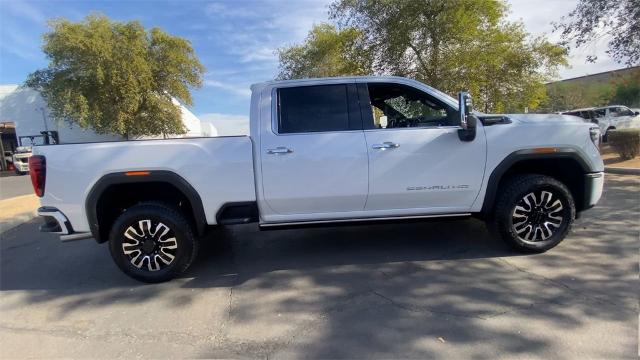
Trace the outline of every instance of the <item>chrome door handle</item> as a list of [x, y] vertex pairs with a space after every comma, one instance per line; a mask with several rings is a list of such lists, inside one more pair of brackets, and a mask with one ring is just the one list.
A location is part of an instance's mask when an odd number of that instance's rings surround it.
[[276, 154], [278, 155], [291, 153], [294, 151], [290, 149], [285, 147], [278, 147], [274, 149], [267, 149], [267, 154]]
[[373, 144], [372, 147], [374, 149], [394, 149], [400, 147], [400, 145], [396, 143], [389, 142], [385, 142], [381, 144]]

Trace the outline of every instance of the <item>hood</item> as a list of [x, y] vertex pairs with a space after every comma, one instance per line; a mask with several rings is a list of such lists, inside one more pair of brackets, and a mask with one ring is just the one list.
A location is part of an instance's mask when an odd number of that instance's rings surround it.
[[557, 122], [584, 123], [588, 121], [579, 117], [570, 115], [554, 114], [507, 114], [506, 116], [513, 121], [519, 123], [523, 123], [527, 124], [532, 123], [545, 123], [550, 122], [559, 123]]

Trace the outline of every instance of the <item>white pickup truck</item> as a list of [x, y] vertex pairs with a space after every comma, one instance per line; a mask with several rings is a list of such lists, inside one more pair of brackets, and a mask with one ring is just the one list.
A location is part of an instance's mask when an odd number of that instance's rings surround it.
[[488, 220], [503, 239], [520, 251], [543, 252], [563, 241], [578, 213], [595, 205], [602, 193], [604, 167], [598, 151], [599, 131], [596, 125], [586, 123], [570, 115], [487, 115], [472, 111], [469, 94], [460, 92], [458, 100], [416, 81], [395, 77], [349, 77], [266, 82], [251, 86], [250, 136], [153, 140], [37, 146], [30, 160], [31, 179], [42, 206], [37, 212], [46, 219], [40, 230], [61, 234], [62, 241], [92, 237], [99, 243], [108, 242], [114, 262], [127, 274], [140, 281], [153, 282], [169, 280], [185, 270], [195, 258], [199, 239], [213, 240], [207, 231], [214, 226], [257, 222], [260, 229], [323, 224], [475, 216]]

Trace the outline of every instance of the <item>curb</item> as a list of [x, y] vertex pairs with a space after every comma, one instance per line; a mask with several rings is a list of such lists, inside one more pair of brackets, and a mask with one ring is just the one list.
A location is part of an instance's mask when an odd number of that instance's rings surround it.
[[605, 167], [605, 172], [608, 173], [614, 174], [629, 175], [640, 175], [640, 168], [631, 168], [611, 167]]

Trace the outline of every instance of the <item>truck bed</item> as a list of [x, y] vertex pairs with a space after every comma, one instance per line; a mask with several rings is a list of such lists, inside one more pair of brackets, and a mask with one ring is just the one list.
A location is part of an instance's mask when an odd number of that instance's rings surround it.
[[225, 137], [164, 139], [72, 144], [64, 144], [34, 147], [33, 155], [44, 155], [46, 159], [46, 172], [45, 194], [41, 201], [41, 205], [54, 207], [62, 211], [73, 225], [76, 232], [85, 232], [90, 230], [85, 209], [85, 200], [96, 182], [106, 174], [134, 171], [148, 171], [161, 170], [174, 172], [188, 182], [201, 197], [208, 225], [216, 223], [216, 213], [225, 203], [254, 201], [256, 197], [251, 139], [245, 135]]

